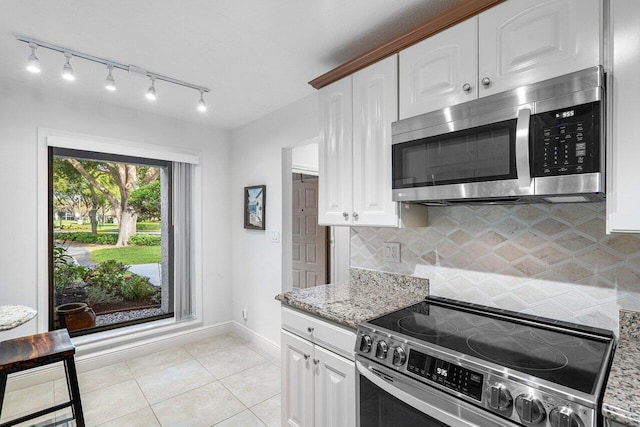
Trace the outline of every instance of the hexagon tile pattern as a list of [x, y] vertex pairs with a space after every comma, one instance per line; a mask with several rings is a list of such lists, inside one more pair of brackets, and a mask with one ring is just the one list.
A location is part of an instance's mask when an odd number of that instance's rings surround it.
[[[605, 203], [583, 203], [585, 204], [429, 207], [429, 226], [422, 228], [394, 229], [369, 227], [352, 227], [351, 232], [351, 266], [430, 278], [430, 292], [435, 295], [609, 329], [618, 332], [618, 309], [640, 311], [640, 234], [605, 234]], [[382, 242], [401, 242], [401, 263], [383, 262]]]

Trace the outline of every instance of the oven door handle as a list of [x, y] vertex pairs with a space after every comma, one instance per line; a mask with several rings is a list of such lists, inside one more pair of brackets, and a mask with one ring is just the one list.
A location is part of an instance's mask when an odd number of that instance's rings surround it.
[[531, 108], [524, 108], [519, 110], [517, 119], [516, 130], [515, 150], [516, 158], [516, 170], [518, 182], [518, 187], [523, 188], [529, 187], [531, 183], [529, 143], [530, 139], [530, 130]]
[[[367, 367], [361, 361], [356, 360], [355, 364], [359, 374], [366, 378], [379, 388], [419, 411], [452, 427], [478, 427], [476, 423], [471, 423], [431, 405], [406, 392], [401, 389], [394, 386], [369, 369], [373, 367]], [[390, 377], [393, 381], [393, 377], [386, 374], [384, 375]]]

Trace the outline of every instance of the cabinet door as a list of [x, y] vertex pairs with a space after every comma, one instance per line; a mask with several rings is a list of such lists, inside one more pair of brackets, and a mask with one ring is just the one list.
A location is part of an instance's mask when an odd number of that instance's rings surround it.
[[320, 128], [319, 161], [319, 205], [318, 220], [320, 225], [347, 225], [351, 224], [352, 202], [352, 93], [351, 76], [349, 76], [319, 90]]
[[308, 341], [282, 330], [281, 335], [282, 369], [282, 415], [283, 425], [292, 426], [313, 426], [313, 379], [312, 359], [313, 353], [313, 345]]
[[473, 17], [404, 50], [399, 53], [399, 85], [400, 119], [406, 118], [457, 104], [477, 98], [477, 17]]
[[607, 163], [607, 195], [606, 200], [607, 232], [640, 232], [640, 191], [638, 187], [638, 164], [637, 160], [640, 156], [640, 145], [636, 122], [640, 116], [640, 108], [637, 95], [640, 91], [640, 80], [637, 75], [640, 68], [640, 56], [637, 52], [637, 48], [640, 44], [640, 2], [636, 0], [616, 0], [611, 2], [611, 45], [610, 68], [607, 75], [608, 90]]
[[397, 203], [392, 201], [391, 152], [391, 123], [397, 120], [397, 56], [392, 56], [353, 74], [353, 225], [382, 226], [398, 226]]
[[509, 0], [479, 14], [479, 79], [489, 78], [490, 84], [486, 85], [481, 84], [479, 90], [480, 97], [504, 91], [526, 84], [551, 78], [601, 64], [600, 19], [601, 0]]
[[314, 362], [315, 386], [315, 425], [326, 427], [354, 427], [356, 423], [356, 403], [355, 380], [356, 371], [354, 362], [350, 361], [320, 347], [316, 345]]

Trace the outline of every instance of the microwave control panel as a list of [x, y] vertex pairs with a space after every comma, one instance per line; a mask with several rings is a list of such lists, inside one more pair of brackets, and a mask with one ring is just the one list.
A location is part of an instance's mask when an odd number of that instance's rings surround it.
[[600, 172], [600, 102], [595, 102], [554, 111], [537, 114], [533, 117], [533, 130], [534, 176], [539, 177]]

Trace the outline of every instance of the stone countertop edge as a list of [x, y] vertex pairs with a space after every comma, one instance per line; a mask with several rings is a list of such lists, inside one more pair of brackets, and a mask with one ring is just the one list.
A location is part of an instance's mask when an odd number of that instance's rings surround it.
[[640, 358], [640, 313], [620, 309], [620, 337], [611, 368], [603, 400], [602, 411], [605, 418], [631, 427], [640, 427], [640, 366], [638, 362]]
[[424, 300], [428, 295], [428, 279], [370, 270], [350, 268], [350, 281], [290, 291], [277, 295], [275, 299], [289, 306], [318, 316], [355, 330], [360, 323]]

